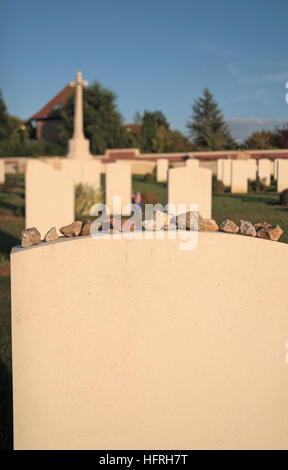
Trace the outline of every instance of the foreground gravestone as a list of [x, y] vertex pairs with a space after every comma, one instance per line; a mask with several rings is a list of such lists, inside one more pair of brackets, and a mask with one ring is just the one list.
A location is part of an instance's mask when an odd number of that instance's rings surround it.
[[6, 183], [5, 182], [5, 160], [2, 158], [0, 158], [0, 184]]
[[258, 160], [258, 177], [262, 183], [266, 185], [270, 185], [271, 169], [271, 161], [268, 159], [262, 159], [262, 158]]
[[277, 192], [281, 192], [284, 190], [288, 189], [288, 160], [284, 159], [278, 159], [277, 162]]
[[166, 182], [167, 180], [167, 174], [169, 166], [169, 163], [167, 159], [158, 159], [157, 162], [157, 182]]
[[199, 232], [198, 248], [192, 251], [179, 251], [178, 240], [168, 240], [168, 233], [164, 232], [165, 239], [139, 240], [135, 238], [118, 240], [84, 237], [60, 240], [25, 249], [14, 248], [11, 255], [14, 442], [14, 449], [282, 449], [288, 449], [288, 365], [285, 359], [288, 327], [287, 304], [287, 285], [288, 245], [239, 235]]
[[58, 228], [71, 222], [74, 218], [74, 209], [75, 205], [74, 198], [74, 187], [72, 179], [60, 170], [54, 170], [50, 165], [32, 160], [28, 160], [25, 178], [26, 182], [25, 205], [26, 227], [37, 227], [43, 239], [47, 231], [54, 226]]
[[74, 184], [80, 184], [78, 183], [87, 184], [97, 190], [100, 188], [101, 167], [101, 163], [97, 161], [83, 161], [64, 159], [61, 161], [63, 172], [69, 176], [73, 179]]
[[[129, 204], [131, 204], [131, 193], [132, 189], [131, 174], [131, 169], [129, 164], [121, 163], [116, 162], [116, 163], [107, 164], [106, 169], [106, 181], [105, 185], [106, 203], [109, 209], [111, 214], [118, 215], [129, 215], [130, 213]], [[116, 196], [121, 198], [121, 205], [115, 205], [115, 201], [112, 199]]]
[[198, 204], [200, 214], [206, 218], [211, 218], [212, 192], [212, 173], [209, 169], [185, 167], [179, 167], [181, 168], [169, 169], [168, 176], [168, 196], [169, 212], [176, 214], [186, 211], [177, 206], [179, 205], [186, 205], [186, 210], [189, 210], [189, 204]]
[[249, 170], [248, 165], [248, 161], [246, 160], [232, 160], [231, 163], [231, 193], [247, 193], [248, 191], [248, 172]]

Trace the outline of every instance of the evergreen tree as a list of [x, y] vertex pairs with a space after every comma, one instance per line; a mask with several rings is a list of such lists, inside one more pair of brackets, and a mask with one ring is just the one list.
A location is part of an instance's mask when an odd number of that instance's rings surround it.
[[189, 121], [187, 125], [194, 144], [200, 149], [222, 150], [223, 149], [232, 149], [236, 147], [236, 145], [231, 136], [226, 123], [217, 103], [213, 98], [213, 96], [206, 87], [203, 92], [203, 97], [201, 97], [195, 101], [192, 107], [193, 111], [192, 120]]

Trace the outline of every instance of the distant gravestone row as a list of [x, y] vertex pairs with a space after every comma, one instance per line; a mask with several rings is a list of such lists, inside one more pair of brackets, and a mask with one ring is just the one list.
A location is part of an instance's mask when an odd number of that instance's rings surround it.
[[277, 159], [273, 162], [268, 159], [258, 159], [258, 166], [256, 160], [251, 158], [246, 160], [218, 159], [217, 162], [217, 179], [223, 182], [224, 186], [231, 186], [231, 193], [246, 193], [248, 190], [248, 179], [252, 180], [256, 180], [258, 174], [259, 179], [265, 186], [270, 185], [272, 174], [277, 182], [277, 192], [280, 192], [288, 188], [288, 160], [284, 159]]

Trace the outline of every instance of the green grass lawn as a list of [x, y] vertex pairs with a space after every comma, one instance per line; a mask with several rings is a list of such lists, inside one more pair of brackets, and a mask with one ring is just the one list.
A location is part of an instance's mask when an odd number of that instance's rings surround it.
[[[213, 196], [212, 205], [213, 218], [219, 223], [228, 217], [237, 222], [241, 219], [250, 221], [254, 223], [265, 221], [272, 224], [279, 224], [285, 232], [280, 241], [288, 244], [288, 208], [284, 208], [279, 205], [279, 195], [274, 192], [269, 191], [261, 193], [250, 193], [243, 195], [232, 195], [228, 193]], [[0, 448], [12, 448], [12, 397], [11, 374], [11, 342], [10, 319], [10, 277], [1, 275], [0, 280]], [[6, 175], [6, 185], [0, 185], [0, 271], [9, 265], [9, 259], [11, 248], [19, 242], [21, 232], [25, 224], [24, 204], [25, 192], [24, 175]], [[145, 181], [144, 176], [133, 175], [132, 186], [134, 192], [147, 193], [153, 193], [164, 207], [167, 201], [167, 193], [166, 184]], [[105, 175], [102, 175], [101, 182], [103, 188], [105, 185]]]

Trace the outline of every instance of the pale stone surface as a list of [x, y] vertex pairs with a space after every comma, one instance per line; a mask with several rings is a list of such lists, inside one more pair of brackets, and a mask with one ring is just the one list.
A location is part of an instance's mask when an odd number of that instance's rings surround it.
[[40, 244], [41, 240], [41, 235], [37, 229], [38, 228], [33, 227], [32, 228], [28, 228], [23, 230], [21, 233], [21, 243], [22, 247], [26, 248], [31, 246]]
[[0, 158], [0, 184], [6, 183], [5, 182], [5, 160], [2, 158]]
[[255, 181], [257, 178], [257, 163], [256, 159], [251, 158], [247, 161], [248, 165], [248, 178], [253, 181]]
[[167, 174], [169, 166], [169, 163], [167, 159], [158, 159], [157, 162], [157, 182], [166, 182], [167, 180]]
[[225, 186], [230, 187], [231, 185], [231, 160], [227, 159], [226, 158], [223, 162], [223, 177], [222, 181], [224, 185]]
[[27, 169], [25, 177], [26, 181], [25, 206], [26, 222], [26, 227], [36, 226], [43, 237], [52, 226], [59, 227], [64, 224], [67, 224], [74, 219], [74, 210], [75, 204], [74, 187], [72, 179], [61, 170], [55, 170], [49, 165], [30, 159], [27, 164]]
[[279, 159], [274, 159], [273, 166], [273, 172], [274, 180], [276, 181], [278, 178], [278, 163]]
[[73, 179], [74, 184], [80, 184], [78, 183], [87, 184], [92, 187], [96, 190], [99, 190], [101, 185], [101, 166], [100, 162], [96, 161], [82, 161], [66, 159], [63, 158], [62, 165], [63, 172]]
[[252, 236], [256, 236], [256, 232], [255, 228], [251, 222], [247, 221], [240, 220], [240, 231], [243, 235]]
[[288, 372], [285, 360], [288, 325], [287, 306], [288, 302], [287, 285], [288, 245], [254, 238], [220, 233], [199, 232], [198, 248], [192, 251], [180, 251], [178, 240], [168, 240], [168, 233], [163, 240], [140, 240], [136, 238], [116, 240], [86, 238], [64, 239], [29, 249], [13, 249], [11, 257], [14, 436], [15, 449], [221, 449], [287, 449]]
[[228, 186], [227, 187], [231, 186], [231, 160], [229, 159], [218, 159], [217, 162], [217, 178], [218, 180], [223, 182], [224, 186]]
[[266, 222], [262, 223], [255, 224], [256, 234], [257, 237], [274, 241], [278, 241], [281, 236], [284, 232], [283, 231], [279, 225], [273, 225], [269, 224]]
[[44, 240], [47, 242], [54, 241], [58, 239], [58, 236], [56, 227], [54, 225], [45, 235]]
[[105, 189], [106, 199], [106, 203], [109, 209], [111, 214], [113, 214], [113, 196], [121, 196], [121, 207], [115, 206], [114, 215], [120, 215], [122, 211], [122, 215], [130, 215], [130, 208], [124, 206], [131, 204], [131, 193], [132, 189], [131, 172], [130, 166], [124, 163], [119, 163], [115, 163], [107, 164], [106, 173], [106, 185]]
[[217, 159], [217, 174], [216, 172], [217, 180], [218, 180], [222, 182], [223, 182], [223, 165], [224, 159]]
[[258, 160], [258, 177], [262, 183], [266, 185], [270, 185], [271, 169], [271, 160], [262, 158]]
[[281, 192], [286, 189], [288, 189], [288, 159], [279, 159], [277, 162], [277, 192]]
[[[211, 217], [212, 195], [212, 174], [211, 170], [200, 168], [191, 168], [183, 167], [181, 168], [169, 169], [168, 175], [168, 195], [169, 213], [177, 214], [183, 212], [189, 211], [190, 207], [190, 204], [198, 204], [199, 211], [203, 217], [209, 218]], [[182, 208], [178, 207], [179, 204], [184, 205]]]
[[239, 228], [237, 224], [232, 221], [233, 220], [225, 219], [219, 226], [219, 230], [223, 232], [230, 233], [235, 233], [239, 232]]
[[82, 87], [89, 83], [86, 81], [82, 81], [82, 76], [81, 72], [76, 72], [76, 81], [69, 84], [75, 87], [75, 93], [74, 116], [74, 131], [72, 139], [69, 140], [69, 148], [68, 152], [67, 157], [71, 159], [82, 160], [90, 160], [93, 158], [90, 152], [89, 147], [90, 146], [89, 141], [85, 138], [83, 130], [83, 91]]
[[67, 237], [75, 237], [79, 235], [81, 231], [83, 224], [81, 221], [76, 221], [66, 226], [64, 226], [59, 229], [62, 234]]
[[190, 158], [186, 160], [186, 166], [187, 168], [198, 169], [199, 167], [199, 163], [198, 159], [192, 158]]
[[231, 163], [231, 193], [247, 193], [248, 191], [248, 176], [249, 172], [248, 165], [248, 160], [244, 160], [239, 159], [241, 160], [232, 160]]
[[[131, 169], [131, 173], [134, 174], [144, 175], [148, 173], [153, 173], [153, 171], [156, 165], [155, 161], [139, 160], [133, 159], [127, 160], [125, 159], [121, 159], [121, 162], [129, 165]], [[105, 170], [101, 171], [102, 173], [106, 172], [106, 168]]]

